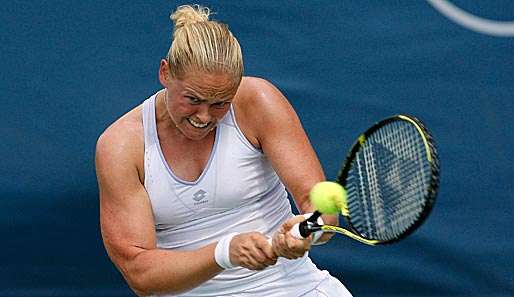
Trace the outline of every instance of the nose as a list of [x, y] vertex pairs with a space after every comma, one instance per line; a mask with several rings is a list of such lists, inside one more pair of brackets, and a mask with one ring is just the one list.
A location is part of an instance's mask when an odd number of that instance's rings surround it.
[[207, 123], [207, 122], [211, 121], [211, 117], [208, 104], [207, 104], [204, 103], [199, 105], [196, 113], [195, 114], [195, 115], [198, 119], [200, 121], [203, 123]]

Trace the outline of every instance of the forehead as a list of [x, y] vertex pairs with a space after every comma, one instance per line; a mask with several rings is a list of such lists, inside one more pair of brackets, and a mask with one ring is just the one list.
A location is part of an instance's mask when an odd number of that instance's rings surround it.
[[234, 96], [238, 86], [239, 82], [234, 79], [234, 77], [226, 73], [217, 73], [195, 72], [190, 72], [180, 79], [185, 92], [190, 92], [201, 99], [227, 99]]

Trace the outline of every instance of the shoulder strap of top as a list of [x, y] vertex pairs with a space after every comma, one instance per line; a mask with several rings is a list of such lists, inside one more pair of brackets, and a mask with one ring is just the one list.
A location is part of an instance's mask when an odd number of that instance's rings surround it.
[[142, 114], [144, 134], [145, 144], [145, 148], [149, 147], [154, 141], [156, 139], [154, 134], [156, 130], [155, 127], [155, 101], [156, 95], [154, 95], [149, 98], [143, 102]]

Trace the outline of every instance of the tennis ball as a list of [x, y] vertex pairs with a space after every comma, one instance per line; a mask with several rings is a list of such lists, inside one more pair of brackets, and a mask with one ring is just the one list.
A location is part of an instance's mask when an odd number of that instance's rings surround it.
[[347, 204], [346, 200], [347, 196], [346, 190], [339, 184], [334, 182], [327, 181], [323, 181], [316, 184], [311, 190], [309, 195], [311, 202], [317, 210], [323, 214], [336, 214], [340, 212], [347, 213]]

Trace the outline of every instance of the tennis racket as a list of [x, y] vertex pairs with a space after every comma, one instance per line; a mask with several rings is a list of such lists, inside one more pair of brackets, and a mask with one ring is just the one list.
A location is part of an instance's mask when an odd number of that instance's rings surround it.
[[340, 184], [347, 190], [347, 205], [342, 207], [342, 214], [349, 228], [326, 225], [320, 225], [316, 222], [321, 213], [316, 211], [306, 221], [299, 223], [293, 233], [299, 233], [303, 238], [314, 232], [319, 231], [339, 233], [369, 245], [375, 245], [393, 243], [408, 236], [424, 222], [431, 211], [437, 195], [439, 182], [439, 163], [436, 148], [432, 137], [421, 121], [414, 117], [405, 115], [396, 115], [376, 123], [361, 135], [358, 138], [351, 148], [336, 180]]

